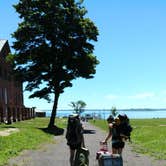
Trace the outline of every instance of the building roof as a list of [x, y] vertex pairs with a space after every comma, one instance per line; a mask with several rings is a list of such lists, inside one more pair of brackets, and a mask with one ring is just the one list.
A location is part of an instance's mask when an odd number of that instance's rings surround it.
[[1, 51], [7, 41], [8, 40], [0, 39], [0, 51]]

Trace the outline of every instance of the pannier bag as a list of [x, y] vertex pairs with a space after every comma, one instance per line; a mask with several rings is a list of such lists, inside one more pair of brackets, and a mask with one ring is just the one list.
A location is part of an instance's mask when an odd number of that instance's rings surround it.
[[76, 153], [75, 159], [74, 166], [89, 166], [89, 150], [87, 149], [88, 148], [82, 147], [78, 149]]

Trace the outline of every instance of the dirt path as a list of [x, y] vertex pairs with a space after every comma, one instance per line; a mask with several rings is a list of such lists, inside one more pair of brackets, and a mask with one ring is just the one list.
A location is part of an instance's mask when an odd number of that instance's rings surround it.
[[[10, 160], [8, 165], [6, 166], [69, 166], [69, 160], [68, 158], [69, 154], [69, 150], [67, 145], [66, 144], [65, 136], [64, 135], [60, 136], [55, 136], [56, 144], [48, 144], [44, 145], [41, 149], [37, 150], [31, 150], [25, 151], [19, 156]], [[103, 140], [106, 134], [106, 133], [93, 126], [88, 123], [84, 123], [85, 131], [85, 135], [84, 133], [86, 146], [90, 151], [90, 166], [98, 166], [98, 161], [94, 158], [96, 157], [96, 153], [99, 149], [99, 141]], [[157, 161], [152, 159], [152, 158], [132, 152], [131, 147], [127, 144], [125, 147], [123, 154], [123, 158], [124, 164], [123, 166], [166, 166], [166, 160], [162, 161]]]

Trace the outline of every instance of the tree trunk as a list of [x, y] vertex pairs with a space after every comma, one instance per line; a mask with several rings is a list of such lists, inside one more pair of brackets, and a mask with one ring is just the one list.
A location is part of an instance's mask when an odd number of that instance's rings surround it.
[[58, 102], [59, 96], [58, 92], [57, 94], [56, 92], [55, 95], [53, 107], [51, 115], [50, 120], [48, 127], [49, 128], [53, 128], [54, 126], [55, 120], [57, 109]]

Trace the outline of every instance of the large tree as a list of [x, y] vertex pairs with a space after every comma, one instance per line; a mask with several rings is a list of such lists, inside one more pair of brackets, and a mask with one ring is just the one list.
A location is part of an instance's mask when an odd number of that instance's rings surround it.
[[94, 46], [92, 42], [97, 41], [98, 31], [96, 26], [90, 19], [85, 16], [87, 12], [82, 1], [68, 0], [20, 0], [14, 7], [19, 15], [21, 21], [18, 26], [18, 28], [12, 35], [15, 40], [12, 46], [16, 52], [9, 58], [13, 59], [14, 69], [17, 76], [22, 79], [22, 81], [27, 83], [25, 89], [26, 90], [31, 92], [30, 98], [43, 98], [50, 101], [50, 95], [54, 94], [52, 113], [48, 127], [53, 127], [54, 125], [57, 109], [58, 101], [60, 94], [64, 92], [64, 88], [68, 87], [72, 87], [71, 81], [80, 77], [87, 79], [93, 78], [96, 71], [96, 66], [99, 62], [93, 54]]

